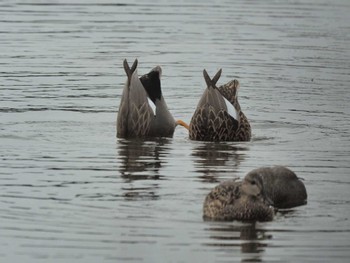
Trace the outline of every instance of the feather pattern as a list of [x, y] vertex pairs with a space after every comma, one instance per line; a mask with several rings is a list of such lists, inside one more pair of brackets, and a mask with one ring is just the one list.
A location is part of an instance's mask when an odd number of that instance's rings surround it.
[[237, 114], [237, 118], [238, 126], [232, 140], [235, 141], [249, 141], [251, 138], [251, 127], [249, 122], [246, 116], [241, 109], [240, 105], [238, 101], [238, 94], [239, 84], [238, 80], [233, 80], [224, 85], [218, 87], [218, 89], [222, 96], [223, 96], [233, 105], [236, 110]]
[[[191, 140], [212, 141], [248, 141], [251, 137], [251, 130], [250, 125], [246, 117], [240, 108], [237, 97], [237, 93], [239, 85], [237, 80], [232, 81], [222, 86], [218, 87], [215, 85], [221, 75], [221, 71], [220, 69], [212, 80], [204, 69], [203, 74], [208, 87], [204, 92], [199, 102], [196, 110], [191, 120], [189, 131], [189, 136]], [[236, 119], [229, 114], [224, 98], [230, 102], [234, 107], [237, 113], [238, 118]]]
[[269, 221], [273, 219], [274, 213], [273, 209], [270, 207], [261, 194], [262, 189], [256, 185], [252, 184], [247, 181], [238, 181], [235, 179], [226, 181], [213, 188], [210, 193], [206, 197], [203, 206], [203, 218], [207, 220], [228, 220]]
[[[155, 68], [149, 73], [144, 75], [139, 78], [136, 70], [137, 64], [137, 59], [131, 68], [129, 66], [126, 60], [124, 60], [124, 69], [128, 78], [124, 87], [119, 109], [117, 119], [117, 137], [122, 138], [136, 138], [159, 137], [172, 137], [175, 129], [176, 123], [168, 109], [161, 92], [160, 79], [161, 69], [159, 66]], [[150, 99], [155, 106], [155, 112], [149, 103]]]

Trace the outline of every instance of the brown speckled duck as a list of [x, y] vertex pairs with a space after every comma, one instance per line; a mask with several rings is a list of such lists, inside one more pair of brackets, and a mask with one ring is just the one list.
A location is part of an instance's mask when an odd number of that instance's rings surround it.
[[226, 181], [213, 188], [211, 192], [206, 196], [203, 207], [203, 218], [206, 220], [222, 220], [229, 221], [233, 220], [248, 221], [272, 221], [274, 214], [274, 209], [269, 206], [269, 200], [265, 198], [262, 187], [259, 182], [249, 178], [245, 178], [243, 181], [233, 180]]
[[160, 137], [172, 137], [176, 126], [181, 125], [187, 128], [189, 127], [181, 120], [175, 121], [175, 120], [169, 111], [161, 90], [161, 84], [160, 79], [162, 71], [158, 65], [147, 74], [144, 75], [139, 78], [136, 70], [138, 62], [136, 59], [130, 69], [129, 65], [125, 59], [123, 66], [127, 76], [127, 81], [124, 88], [117, 117], [117, 138], [137, 138]]
[[271, 204], [276, 208], [290, 208], [306, 204], [307, 202], [307, 194], [305, 186], [303, 182], [298, 178], [294, 172], [287, 168], [283, 166], [275, 166], [271, 167], [263, 167], [255, 169], [250, 172], [246, 175], [245, 179], [254, 180], [262, 184], [266, 196], [271, 200]]
[[[251, 138], [251, 127], [248, 120], [242, 111], [238, 99], [238, 94], [239, 82], [236, 80], [231, 81], [224, 85], [217, 87], [216, 84], [221, 75], [221, 68], [211, 80], [205, 69], [203, 73], [207, 86], [198, 104], [189, 126], [189, 136], [191, 140], [210, 141], [249, 141]], [[233, 106], [233, 111], [229, 110]]]

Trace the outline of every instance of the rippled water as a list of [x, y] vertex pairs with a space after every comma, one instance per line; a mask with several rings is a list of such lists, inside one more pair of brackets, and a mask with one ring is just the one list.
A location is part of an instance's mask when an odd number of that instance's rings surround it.
[[[46, 1], [5, 1], [0, 1], [0, 86], [1, 94], [0, 117], [0, 262], [230, 262], [346, 262], [350, 256], [350, 159], [350, 91], [350, 2], [346, 0], [328, 1], [177, 1]], [[122, 89], [126, 78], [122, 65], [123, 58], [130, 60], [139, 59], [139, 73], [145, 73], [158, 64], [163, 68], [162, 87], [169, 107], [174, 116], [189, 121], [205, 86], [202, 71], [205, 67], [211, 75], [223, 67], [220, 85], [236, 77], [241, 83], [240, 100], [242, 108], [250, 120], [253, 130], [253, 140], [247, 143], [206, 143], [189, 141], [185, 129], [177, 128], [174, 138], [144, 142], [115, 139], [115, 121]], [[203, 222], [202, 217], [202, 201], [212, 187], [226, 179], [243, 176], [256, 167], [275, 164], [287, 165], [303, 178], [309, 194], [308, 205], [277, 213], [274, 221], [252, 225], [235, 222]]]

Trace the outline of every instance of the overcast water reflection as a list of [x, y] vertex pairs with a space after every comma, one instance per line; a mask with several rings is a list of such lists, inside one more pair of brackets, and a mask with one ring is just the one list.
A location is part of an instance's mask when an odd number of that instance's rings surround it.
[[[0, 1], [0, 86], [1, 94], [0, 117], [0, 262], [297, 262], [347, 262], [350, 257], [350, 176], [350, 91], [350, 2], [346, 0], [326, 1], [155, 1], [110, 1], [84, 0], [34, 1]], [[252, 124], [253, 137], [250, 143], [214, 143], [189, 141], [185, 128], [177, 127], [174, 138], [147, 141], [116, 139], [115, 124], [119, 103], [126, 77], [122, 64], [123, 58], [139, 60], [138, 73], [144, 74], [157, 65], [161, 65], [163, 94], [174, 117], [189, 122], [206, 84], [201, 73], [205, 67], [210, 75], [223, 68], [219, 86], [236, 77], [240, 82], [240, 105]], [[231, 178], [240, 178], [256, 167], [275, 164], [286, 165], [303, 178], [309, 196], [307, 205], [279, 212], [272, 222], [249, 224], [238, 222], [208, 222], [202, 220], [202, 206], [205, 195], [218, 183]]]

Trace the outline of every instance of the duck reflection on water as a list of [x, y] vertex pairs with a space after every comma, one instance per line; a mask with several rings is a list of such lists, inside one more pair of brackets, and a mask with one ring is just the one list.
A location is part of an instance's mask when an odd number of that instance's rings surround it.
[[[210, 226], [205, 230], [209, 233], [209, 237], [212, 242], [204, 244], [206, 246], [211, 246], [220, 247], [225, 253], [232, 254], [232, 258], [237, 257], [237, 249], [239, 249], [242, 254], [240, 257], [242, 262], [258, 262], [262, 261], [262, 256], [265, 249], [268, 245], [268, 241], [273, 237], [262, 227], [264, 226], [259, 223], [245, 223], [235, 222], [225, 223], [221, 222], [221, 223], [208, 222]], [[230, 255], [225, 255], [226, 257]]]
[[[156, 193], [159, 186], [157, 182], [159, 180], [163, 177], [159, 172], [162, 166], [166, 162], [166, 158], [162, 158], [167, 155], [169, 149], [167, 146], [171, 141], [170, 139], [163, 138], [146, 141], [140, 140], [128, 140], [122, 139], [118, 140], [118, 154], [117, 158], [120, 162], [119, 167], [119, 174], [124, 179], [125, 185], [122, 189], [126, 191], [122, 194], [127, 200], [141, 199], [157, 199], [160, 197]], [[147, 180], [147, 183], [141, 182], [143, 180]], [[136, 188], [136, 184], [141, 186], [137, 187]]]
[[236, 171], [238, 167], [245, 157], [245, 151], [248, 150], [247, 146], [239, 145], [235, 143], [225, 142], [198, 142], [195, 146], [192, 152], [192, 156], [194, 156], [195, 167], [196, 169], [195, 171], [200, 174], [199, 178], [204, 182], [215, 183], [219, 182], [220, 174], [223, 173], [231, 173]]

